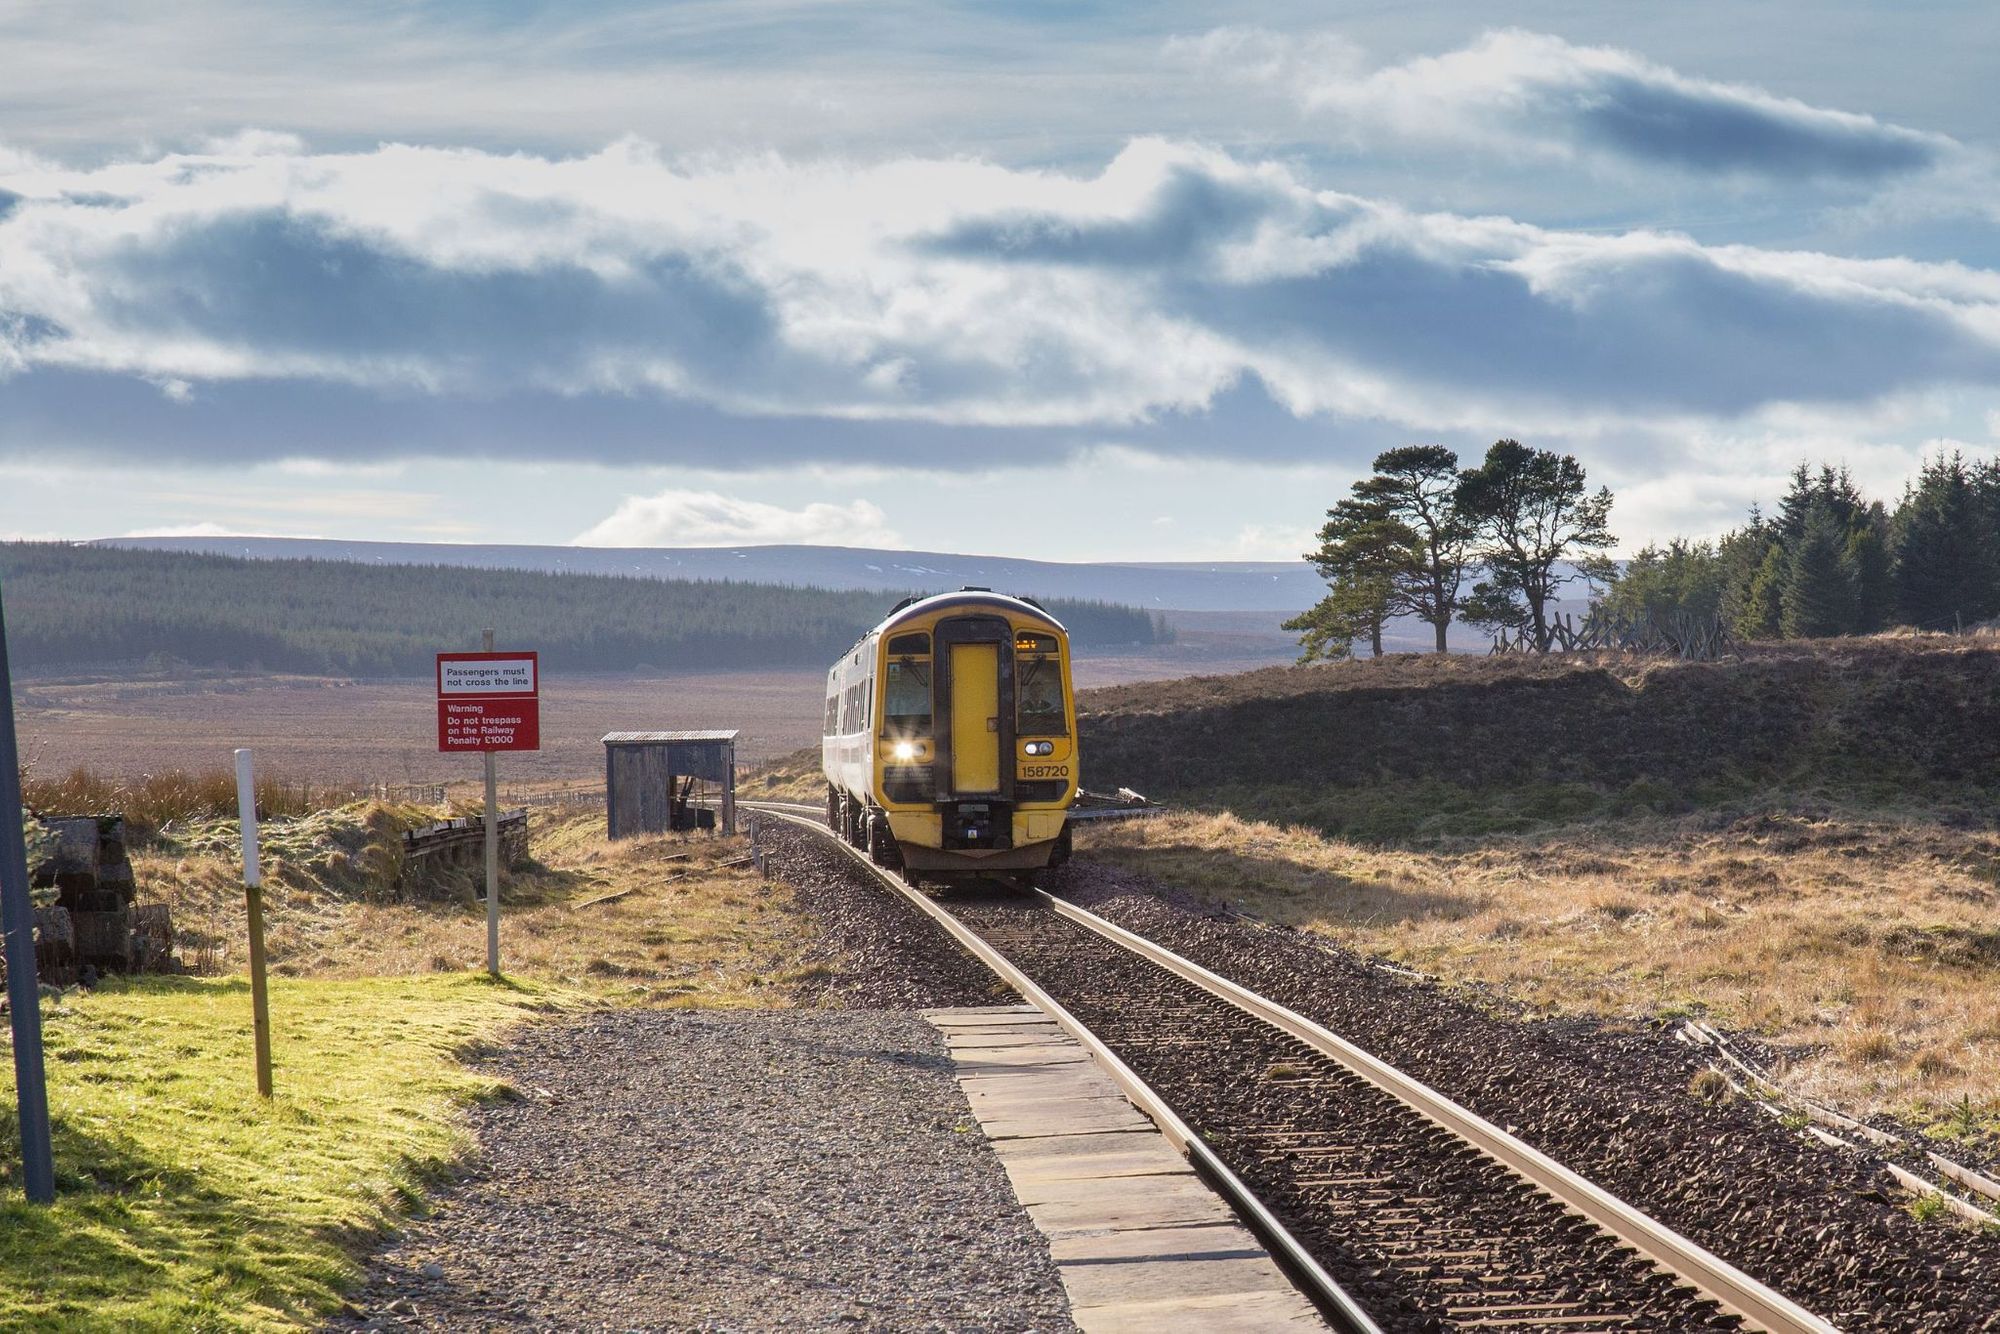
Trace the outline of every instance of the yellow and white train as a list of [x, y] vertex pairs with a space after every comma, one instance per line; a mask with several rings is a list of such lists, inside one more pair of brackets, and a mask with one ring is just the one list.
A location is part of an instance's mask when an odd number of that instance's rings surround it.
[[828, 675], [823, 747], [828, 826], [883, 865], [903, 867], [914, 880], [1000, 873], [1019, 876], [1062, 863], [1069, 855], [1068, 811], [1076, 793], [1079, 773], [1068, 635], [1059, 622], [1030, 600], [970, 588], [901, 603], [833, 666]]

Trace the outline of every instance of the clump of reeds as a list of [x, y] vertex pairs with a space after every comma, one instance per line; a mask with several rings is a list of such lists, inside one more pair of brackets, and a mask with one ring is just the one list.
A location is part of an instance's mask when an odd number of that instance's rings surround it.
[[[238, 803], [234, 773], [221, 768], [197, 772], [174, 769], [130, 779], [113, 779], [79, 767], [63, 777], [44, 777], [27, 770], [22, 773], [23, 799], [28, 808], [46, 816], [121, 814], [136, 833], [156, 831], [169, 823], [236, 815]], [[256, 803], [265, 818], [293, 817], [344, 804], [366, 795], [365, 789], [351, 785], [324, 784], [274, 775], [258, 779]]]

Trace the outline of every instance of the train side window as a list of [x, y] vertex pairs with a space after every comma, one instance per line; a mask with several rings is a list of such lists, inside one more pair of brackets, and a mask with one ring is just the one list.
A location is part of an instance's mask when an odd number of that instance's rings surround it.
[[1067, 735], [1060, 660], [1054, 653], [1019, 654], [1016, 661], [1015, 684], [1018, 735], [1031, 737]]
[[[912, 658], [891, 661], [886, 665], [884, 715], [886, 731], [900, 735], [929, 735], [933, 726], [930, 663]], [[928, 639], [924, 636], [903, 636], [912, 639]]]
[[836, 694], [827, 698], [823, 726], [824, 735], [833, 735], [837, 734], [839, 698]]

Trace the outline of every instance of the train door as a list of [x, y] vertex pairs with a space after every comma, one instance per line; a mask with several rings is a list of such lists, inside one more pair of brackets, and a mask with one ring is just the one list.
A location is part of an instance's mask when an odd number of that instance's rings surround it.
[[998, 794], [1001, 784], [1001, 668], [1000, 646], [992, 643], [957, 643], [950, 645], [950, 748], [952, 789], [959, 794]]

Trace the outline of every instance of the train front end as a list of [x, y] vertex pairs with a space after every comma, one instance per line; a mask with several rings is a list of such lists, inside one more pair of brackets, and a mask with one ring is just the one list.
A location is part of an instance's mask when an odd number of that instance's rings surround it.
[[[894, 611], [848, 658], [865, 708], [847, 719], [854, 729], [843, 745], [828, 748], [867, 764], [829, 765], [829, 818], [852, 841], [921, 879], [1036, 871], [1065, 861], [1069, 850], [1067, 817], [1079, 775], [1068, 635], [1055, 619], [1027, 600], [970, 589], [915, 601]], [[838, 666], [829, 686], [840, 689]]]

